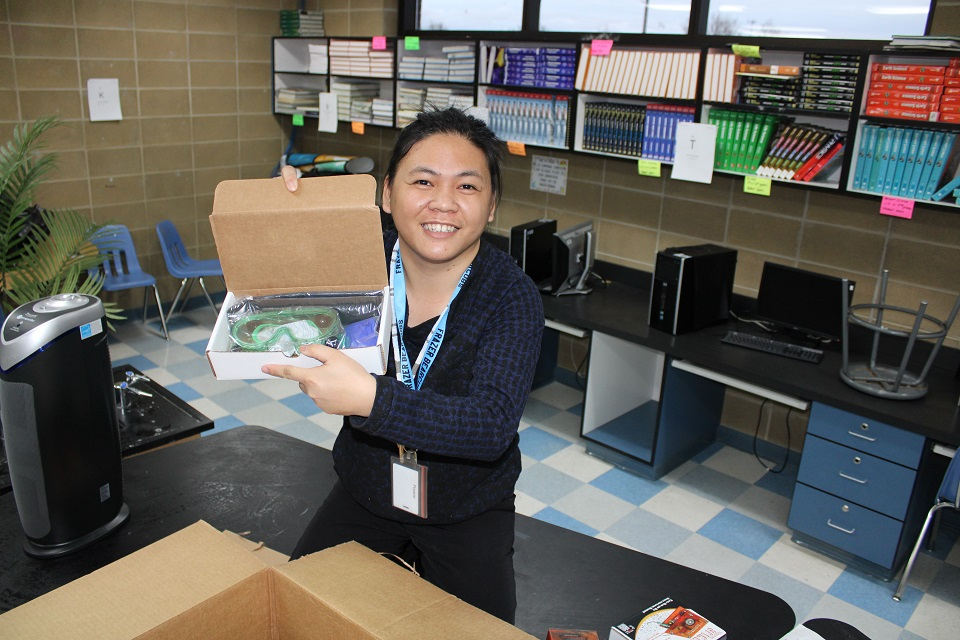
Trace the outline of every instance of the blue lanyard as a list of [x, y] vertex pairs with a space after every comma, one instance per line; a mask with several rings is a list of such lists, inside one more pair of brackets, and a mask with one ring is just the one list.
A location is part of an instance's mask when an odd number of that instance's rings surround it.
[[391, 274], [391, 283], [395, 320], [392, 333], [397, 378], [413, 390], [419, 389], [439, 351], [444, 338], [446, 324], [451, 304], [459, 293], [470, 274], [473, 265], [468, 267], [461, 277], [447, 305], [435, 323], [429, 337], [425, 342], [412, 367], [402, 338], [406, 321], [407, 302], [406, 298], [403, 265], [400, 255], [398, 240], [394, 247], [392, 258], [394, 268]]

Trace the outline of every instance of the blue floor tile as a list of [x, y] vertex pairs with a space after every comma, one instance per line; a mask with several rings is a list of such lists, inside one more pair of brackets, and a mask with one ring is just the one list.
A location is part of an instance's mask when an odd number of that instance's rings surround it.
[[540, 461], [570, 446], [569, 442], [552, 434], [546, 432], [532, 425], [520, 432], [520, 446], [521, 452], [525, 455]]
[[539, 520], [546, 522], [593, 537], [599, 533], [597, 530], [551, 507], [548, 507], [534, 514], [533, 517]]
[[892, 600], [892, 595], [895, 589], [895, 584], [891, 582], [882, 582], [859, 573], [848, 569], [842, 573], [828, 590], [829, 594], [897, 625], [903, 627], [909, 620], [919, 601], [919, 596], [915, 600], [912, 596], [902, 599], [899, 603]]
[[698, 533], [714, 541], [755, 560], [759, 559], [783, 534], [778, 530], [742, 514], [729, 509], [723, 509], [720, 513], [699, 529]]
[[304, 393], [299, 393], [279, 400], [279, 403], [305, 417], [317, 414], [320, 410], [312, 399]]
[[667, 487], [667, 483], [660, 480], [648, 480], [627, 472], [618, 468], [614, 468], [593, 480], [590, 484], [625, 501], [635, 505], [641, 505]]

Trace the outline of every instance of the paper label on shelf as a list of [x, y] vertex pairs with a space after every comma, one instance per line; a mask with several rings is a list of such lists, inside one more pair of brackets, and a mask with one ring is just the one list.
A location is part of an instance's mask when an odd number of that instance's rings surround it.
[[420, 49], [420, 38], [417, 36], [405, 36], [404, 41], [404, 46], [405, 50], [412, 51]]
[[596, 56], [605, 56], [610, 54], [613, 46], [613, 40], [607, 39], [595, 39], [591, 41], [590, 54]]
[[360, 135], [364, 135], [365, 129], [365, 123], [361, 122], [353, 121], [355, 122], [351, 122], [351, 131], [356, 134]]
[[642, 176], [655, 177], [661, 177], [661, 162], [656, 160], [644, 159], [638, 159], [638, 174]]
[[337, 115], [338, 111], [337, 102], [337, 94], [330, 92], [323, 92], [319, 94], [319, 107], [318, 114], [319, 118], [318, 127], [318, 131], [336, 133], [338, 129], [338, 120]]
[[751, 45], [733, 44], [732, 47], [733, 53], [740, 56], [754, 58], [761, 58], [760, 47], [756, 45]]
[[771, 196], [771, 179], [758, 176], [748, 175], [744, 177], [744, 193], [756, 195], [767, 196]]
[[303, 114], [297, 113], [292, 115], [292, 122], [293, 126], [303, 126], [304, 122], [304, 118]]
[[915, 201], [894, 197], [884, 196], [881, 201], [880, 209], [880, 213], [886, 215], [908, 219], [912, 219]]
[[386, 36], [374, 36], [372, 39], [372, 50], [386, 50]]
[[525, 144], [523, 142], [511, 141], [507, 141], [507, 148], [509, 153], [515, 155], [522, 156], [526, 156]]
[[553, 158], [534, 154], [532, 158], [532, 164], [530, 184], [530, 189], [560, 195], [566, 195], [566, 190], [569, 161], [565, 159]]

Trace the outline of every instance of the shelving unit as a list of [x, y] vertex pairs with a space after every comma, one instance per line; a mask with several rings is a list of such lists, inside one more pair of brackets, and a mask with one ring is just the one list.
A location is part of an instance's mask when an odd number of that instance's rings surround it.
[[[386, 38], [386, 51], [377, 53], [390, 63], [382, 75], [341, 65], [338, 50], [345, 42], [370, 58], [372, 38], [273, 38], [274, 113], [317, 116], [317, 94], [331, 90], [344, 95], [338, 119], [402, 127], [425, 106], [477, 106], [501, 139], [531, 146], [613, 157], [650, 159], [670, 163], [676, 122], [685, 119], [718, 125], [717, 173], [765, 176], [775, 181], [880, 197], [893, 197], [958, 207], [951, 188], [937, 201], [929, 199], [953, 178], [960, 165], [960, 77], [949, 76], [955, 84], [933, 111], [892, 119], [889, 102], [906, 99], [888, 86], [884, 96], [870, 95], [873, 64], [953, 67], [950, 53], [933, 51], [836, 52], [817, 49], [762, 49], [759, 58], [741, 58], [730, 47], [648, 46], [615, 43], [609, 52], [592, 51], [591, 43], [497, 39], [418, 38], [419, 49], [407, 50], [405, 39]], [[900, 187], [914, 178], [907, 168], [912, 143], [919, 147], [926, 136], [953, 140], [942, 167], [930, 167], [939, 180], [921, 195]], [[862, 180], [862, 171], [868, 164], [867, 144], [875, 144], [878, 130], [910, 140], [903, 148], [903, 170], [884, 177], [883, 187]], [[311, 60], [310, 48], [328, 46], [332, 57], [326, 70]], [[450, 60], [462, 55], [471, 62], [456, 65], [465, 75], [450, 76]], [[751, 142], [765, 147], [756, 166], [749, 161]], [[760, 133], [769, 119], [776, 125], [766, 145]], [[786, 67], [797, 67], [799, 80], [783, 80]], [[778, 92], [776, 83], [793, 82], [792, 93]], [[769, 154], [782, 164], [758, 168]], [[920, 102], [919, 91], [907, 92], [911, 102]], [[374, 98], [380, 115], [376, 120], [370, 115]], [[428, 58], [437, 63], [424, 76]], [[433, 73], [446, 60], [446, 74]], [[785, 133], [784, 146], [774, 146]], [[756, 65], [742, 71], [740, 64]]]

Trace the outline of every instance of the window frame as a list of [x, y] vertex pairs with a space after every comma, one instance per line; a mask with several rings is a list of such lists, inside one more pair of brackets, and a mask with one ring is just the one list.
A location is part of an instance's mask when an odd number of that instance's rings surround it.
[[[602, 36], [624, 45], [640, 45], [728, 47], [733, 43], [729, 35], [706, 35], [709, 16], [709, 0], [691, 0], [690, 20], [687, 34], [650, 34], [620, 33], [606, 34], [575, 32], [555, 32], [541, 31], [536, 27], [539, 23], [540, 0], [523, 0], [522, 27], [520, 31], [451, 31], [421, 30], [417, 28], [419, 13], [419, 0], [399, 0], [399, 33], [401, 37], [408, 35], [451, 39], [464, 38], [491, 40], [571, 41], [586, 42]], [[820, 49], [829, 48], [835, 50], [879, 50], [889, 42], [889, 38], [877, 40], [825, 39], [801, 38], [754, 37], [745, 36], [736, 38], [752, 44], [759, 43], [764, 44], [773, 49]], [[937, 0], [930, 0], [924, 34], [929, 34]]]

